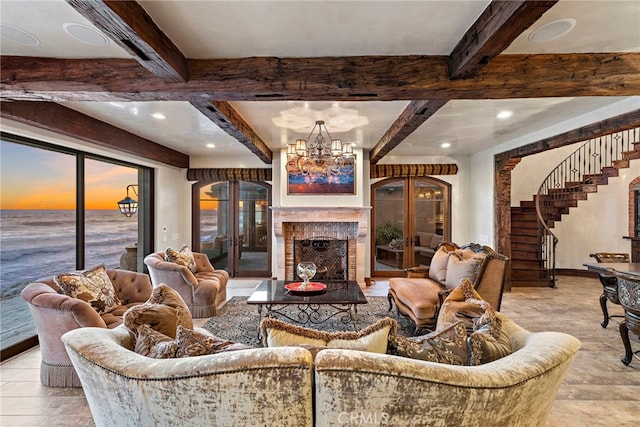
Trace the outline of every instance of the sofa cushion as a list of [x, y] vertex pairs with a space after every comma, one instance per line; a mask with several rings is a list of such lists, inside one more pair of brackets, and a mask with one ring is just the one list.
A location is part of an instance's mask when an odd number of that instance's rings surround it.
[[176, 263], [176, 264], [188, 267], [192, 272], [196, 273], [196, 263], [195, 258], [191, 250], [187, 245], [184, 245], [177, 251], [169, 247], [165, 251], [165, 261]]
[[405, 338], [401, 336], [393, 336], [390, 341], [391, 352], [395, 355], [439, 363], [444, 363], [454, 365], [467, 365], [468, 356], [467, 353], [467, 336], [465, 326], [463, 322], [458, 322], [445, 329], [422, 336]]
[[107, 273], [104, 265], [101, 264], [83, 272], [77, 272], [61, 273], [54, 276], [54, 281], [65, 295], [85, 301], [91, 305], [99, 314], [105, 314], [111, 312], [122, 304]]
[[424, 246], [429, 246], [430, 248], [435, 249], [444, 241], [444, 237], [441, 235], [437, 234], [433, 234], [430, 244]]
[[429, 247], [431, 247], [431, 245], [434, 233], [426, 232], [417, 232], [418, 242], [418, 246]]
[[457, 252], [452, 252], [448, 258], [446, 270], [445, 286], [449, 289], [454, 289], [459, 285], [462, 279], [468, 279], [473, 283], [478, 274], [482, 262], [482, 258], [464, 258]]
[[441, 246], [435, 253], [431, 261], [429, 268], [429, 278], [444, 284], [446, 279], [448, 259], [451, 252], [444, 246]]
[[386, 354], [389, 336], [396, 333], [397, 321], [388, 317], [382, 319], [358, 332], [327, 332], [293, 325], [276, 319], [266, 318], [261, 321], [260, 327], [264, 346], [272, 347], [306, 345], [316, 347], [365, 350], [371, 352]]
[[166, 285], [161, 285], [153, 289], [149, 299], [145, 303], [132, 307], [124, 313], [123, 318], [124, 325], [133, 332], [137, 333], [139, 325], [148, 325], [153, 329], [173, 339], [176, 337], [177, 327], [182, 326], [189, 329], [193, 329], [193, 323], [190, 311], [178, 293]]

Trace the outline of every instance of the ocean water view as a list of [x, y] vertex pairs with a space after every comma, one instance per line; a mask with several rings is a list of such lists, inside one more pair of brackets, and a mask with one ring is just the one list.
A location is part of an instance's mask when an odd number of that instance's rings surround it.
[[[18, 295], [24, 286], [31, 281], [45, 277], [52, 277], [56, 273], [75, 270], [76, 226], [75, 210], [0, 210], [0, 292], [2, 299]], [[138, 220], [136, 216], [127, 218], [115, 210], [86, 210], [85, 227], [85, 263], [87, 268], [103, 263], [110, 268], [119, 268], [120, 257], [125, 251], [124, 247], [137, 242]]]

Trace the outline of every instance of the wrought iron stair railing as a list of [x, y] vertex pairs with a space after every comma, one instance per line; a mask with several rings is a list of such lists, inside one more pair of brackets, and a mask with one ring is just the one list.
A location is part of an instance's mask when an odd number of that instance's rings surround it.
[[634, 143], [640, 143], [640, 128], [633, 128], [596, 138], [590, 139], [555, 167], [541, 184], [535, 199], [536, 210], [538, 221], [538, 242], [540, 246], [542, 268], [546, 270], [551, 286], [555, 288], [556, 274], [556, 247], [558, 243], [558, 239], [551, 230], [555, 222], [560, 220], [562, 214], [569, 213], [569, 207], [577, 204], [578, 200], [585, 199], [587, 193], [596, 191], [598, 185], [605, 183], [608, 178], [607, 169], [616, 170], [616, 162], [627, 160], [625, 153], [635, 151]]

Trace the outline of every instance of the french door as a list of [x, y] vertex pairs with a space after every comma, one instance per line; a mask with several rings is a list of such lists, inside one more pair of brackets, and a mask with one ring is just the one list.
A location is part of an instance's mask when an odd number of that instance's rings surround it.
[[373, 277], [391, 277], [401, 275], [404, 269], [421, 265], [428, 266], [434, 249], [440, 241], [447, 241], [451, 239], [450, 184], [431, 177], [388, 178], [373, 184], [371, 197], [373, 209], [372, 214], [371, 267]]
[[240, 181], [220, 181], [213, 183], [198, 183], [198, 188], [193, 192], [198, 194], [199, 202], [194, 205], [194, 241], [199, 243], [199, 251], [208, 255], [215, 268], [224, 269], [233, 277], [271, 277], [271, 227], [268, 209], [271, 198], [271, 187], [267, 183]]

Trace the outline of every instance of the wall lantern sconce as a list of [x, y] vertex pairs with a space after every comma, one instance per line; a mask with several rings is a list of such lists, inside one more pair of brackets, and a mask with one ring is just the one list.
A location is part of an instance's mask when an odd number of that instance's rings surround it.
[[135, 200], [129, 197], [129, 189], [130, 187], [137, 197], [138, 195], [136, 189], [137, 185], [128, 185], [126, 188], [127, 193], [125, 198], [117, 203], [120, 211], [125, 217], [130, 217], [136, 213], [138, 209], [138, 202]]

